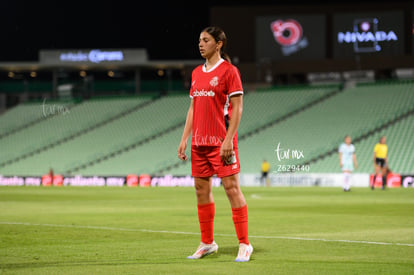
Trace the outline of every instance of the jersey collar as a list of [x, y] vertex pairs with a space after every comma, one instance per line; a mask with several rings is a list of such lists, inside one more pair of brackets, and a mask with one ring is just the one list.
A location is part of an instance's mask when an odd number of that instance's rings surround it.
[[206, 73], [213, 71], [216, 68], [223, 62], [224, 62], [224, 59], [222, 58], [220, 58], [218, 62], [211, 68], [208, 70], [206, 70], [206, 64], [203, 64], [202, 68], [203, 72], [207, 72]]

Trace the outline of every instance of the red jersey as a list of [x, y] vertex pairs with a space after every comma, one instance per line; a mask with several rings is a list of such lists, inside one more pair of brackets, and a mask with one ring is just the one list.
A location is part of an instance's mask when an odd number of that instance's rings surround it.
[[[193, 100], [192, 145], [199, 146], [221, 146], [226, 134], [232, 111], [232, 107], [229, 98], [234, 95], [239, 94], [243, 94], [243, 90], [239, 70], [233, 65], [221, 58], [208, 72], [204, 65], [200, 65], [193, 70], [192, 75], [192, 81], [190, 91], [190, 96]], [[237, 132], [233, 140], [233, 147], [237, 149]]]

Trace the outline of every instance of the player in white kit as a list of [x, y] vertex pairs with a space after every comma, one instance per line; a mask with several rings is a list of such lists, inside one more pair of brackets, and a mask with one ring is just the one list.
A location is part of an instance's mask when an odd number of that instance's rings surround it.
[[344, 139], [344, 143], [340, 144], [338, 152], [339, 152], [339, 156], [340, 166], [344, 174], [343, 189], [346, 192], [350, 191], [350, 177], [353, 170], [357, 168], [357, 163], [354, 145], [350, 142], [352, 142], [351, 138], [348, 134]]

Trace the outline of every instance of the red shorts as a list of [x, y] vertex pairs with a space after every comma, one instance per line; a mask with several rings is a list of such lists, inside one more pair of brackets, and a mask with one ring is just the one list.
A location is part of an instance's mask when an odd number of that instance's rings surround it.
[[210, 177], [217, 173], [217, 177], [221, 178], [229, 176], [236, 174], [240, 172], [240, 165], [238, 152], [238, 148], [234, 148], [236, 160], [235, 164], [225, 165], [221, 159], [220, 154], [220, 147], [214, 146], [191, 146], [191, 153], [192, 175], [194, 177]]

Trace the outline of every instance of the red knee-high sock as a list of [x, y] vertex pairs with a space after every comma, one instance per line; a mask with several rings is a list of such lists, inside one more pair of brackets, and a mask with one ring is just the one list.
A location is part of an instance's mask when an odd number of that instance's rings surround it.
[[235, 227], [236, 232], [239, 242], [240, 243], [249, 244], [248, 237], [248, 218], [247, 205], [244, 206], [240, 208], [232, 208], [232, 214], [233, 220]]
[[207, 244], [211, 244], [213, 241], [213, 227], [214, 223], [215, 207], [214, 202], [206, 204], [198, 205], [198, 216], [200, 225], [201, 239], [202, 242]]

